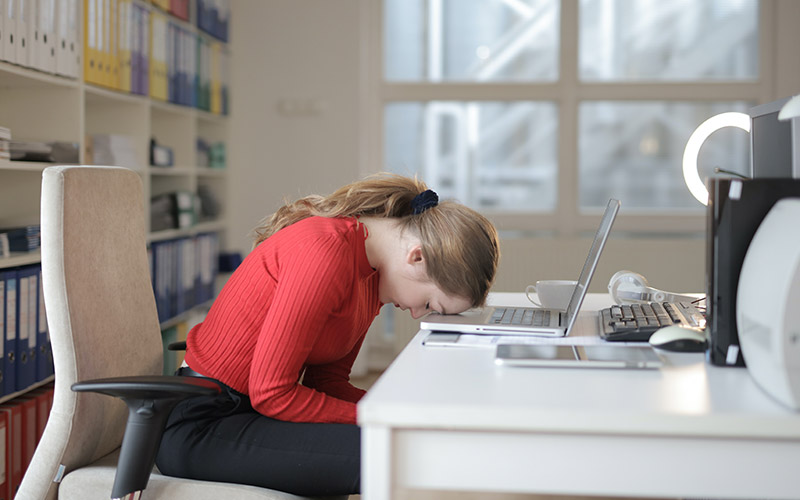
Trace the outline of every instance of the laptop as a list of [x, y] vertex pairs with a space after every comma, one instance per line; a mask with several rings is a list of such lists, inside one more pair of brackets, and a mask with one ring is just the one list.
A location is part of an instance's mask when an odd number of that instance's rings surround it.
[[588, 255], [580, 274], [575, 288], [565, 311], [553, 310], [536, 307], [513, 307], [491, 306], [454, 315], [445, 315], [433, 313], [426, 316], [421, 320], [420, 328], [433, 331], [496, 335], [502, 334], [559, 337], [567, 336], [574, 325], [604, 247], [620, 206], [620, 200], [610, 199], [596, 233]]

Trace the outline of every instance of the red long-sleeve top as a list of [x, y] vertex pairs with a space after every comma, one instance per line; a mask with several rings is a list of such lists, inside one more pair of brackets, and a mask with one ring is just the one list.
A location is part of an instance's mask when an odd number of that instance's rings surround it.
[[349, 374], [370, 325], [379, 311], [378, 275], [368, 262], [365, 249], [365, 228], [354, 218], [310, 217], [282, 229], [258, 245], [234, 272], [215, 301], [203, 323], [197, 325], [188, 333], [186, 361], [192, 369], [217, 380], [250, 397], [253, 407], [264, 415], [285, 421], [356, 423], [356, 403], [365, 392], [349, 384]]

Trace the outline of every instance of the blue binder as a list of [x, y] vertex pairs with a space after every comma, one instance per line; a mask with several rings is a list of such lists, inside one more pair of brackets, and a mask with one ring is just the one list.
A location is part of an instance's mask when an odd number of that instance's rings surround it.
[[12, 269], [4, 272], [2, 276], [5, 286], [5, 329], [3, 333], [4, 354], [3, 359], [3, 393], [8, 394], [16, 392], [16, 350], [17, 328], [17, 288], [18, 282], [17, 271]]
[[36, 343], [37, 339], [36, 324], [38, 305], [37, 295], [38, 285], [38, 266], [21, 267], [18, 272], [17, 297], [17, 326], [16, 344], [17, 348], [16, 359], [16, 390], [23, 390], [36, 382]]
[[174, 315], [180, 314], [190, 308], [191, 306], [187, 301], [184, 284], [185, 280], [185, 252], [184, 248], [187, 240], [185, 239], [175, 240], [175, 256], [174, 267], [175, 285], [174, 290], [175, 302]]
[[6, 298], [5, 289], [6, 285], [5, 280], [5, 273], [0, 270], [0, 335], [2, 336], [2, 340], [0, 340], [0, 396], [4, 396], [6, 394], [5, 381], [5, 342], [6, 302]]
[[154, 269], [154, 276], [153, 283], [159, 322], [163, 322], [171, 317], [169, 305], [170, 305], [168, 290], [168, 272], [170, 268], [168, 258], [168, 243], [163, 241], [151, 243], [153, 255]]
[[37, 381], [43, 380], [53, 374], [53, 361], [44, 302], [41, 274], [41, 266], [37, 267], [38, 280], [37, 301], [38, 307], [38, 311], [36, 323], [37, 339], [36, 376]]

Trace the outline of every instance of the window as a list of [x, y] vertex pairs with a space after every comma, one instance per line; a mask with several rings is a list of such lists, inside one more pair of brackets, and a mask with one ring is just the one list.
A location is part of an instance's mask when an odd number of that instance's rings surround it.
[[385, 41], [385, 78], [390, 81], [555, 81], [558, 77], [558, 65], [559, 5], [557, 0], [514, 1], [470, 0], [386, 0], [384, 13]]
[[588, 81], [731, 81], [755, 80], [758, 76], [758, 3], [747, 0], [638, 0], [634, 1], [580, 0], [580, 39], [579, 62], [581, 80]]
[[505, 102], [489, 101], [472, 102], [432, 101], [423, 103], [415, 102], [389, 103], [385, 109], [385, 147], [388, 166], [393, 171], [406, 174], [421, 173], [425, 181], [435, 186], [441, 198], [454, 198], [482, 210], [489, 209], [505, 211], [554, 211], [556, 202], [557, 168], [557, 111], [554, 103], [522, 101]]
[[[722, 111], [746, 111], [768, 92], [771, 72], [762, 55], [769, 50], [760, 34], [759, 19], [770, 6], [755, 0], [476, 0], [382, 0], [375, 66], [382, 69], [378, 92], [382, 105], [382, 150], [378, 155], [387, 169], [403, 173], [417, 172], [444, 197], [453, 197], [493, 216], [502, 229], [591, 229], [610, 196], [623, 200], [623, 214], [690, 218], [669, 227], [701, 230], [704, 209], [685, 188], [681, 171], [682, 150], [691, 132], [704, 120]], [[745, 173], [749, 164], [749, 140], [745, 132], [725, 129], [712, 135], [699, 156], [704, 175], [714, 175], [714, 167]]]

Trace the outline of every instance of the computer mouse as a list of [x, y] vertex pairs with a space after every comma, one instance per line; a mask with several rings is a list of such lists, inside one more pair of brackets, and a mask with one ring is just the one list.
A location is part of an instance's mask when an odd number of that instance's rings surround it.
[[677, 325], [673, 325], [658, 329], [650, 337], [649, 344], [655, 348], [676, 352], [702, 352], [706, 350], [708, 345], [704, 331], [685, 327]]

